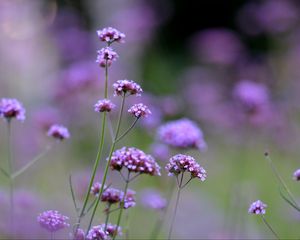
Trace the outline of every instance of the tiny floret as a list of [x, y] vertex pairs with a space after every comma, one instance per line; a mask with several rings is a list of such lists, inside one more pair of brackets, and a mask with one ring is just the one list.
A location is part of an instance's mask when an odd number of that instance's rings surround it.
[[115, 104], [114, 104], [108, 99], [102, 99], [104, 100], [99, 100], [94, 106], [94, 110], [97, 112], [110, 112], [114, 107], [115, 109]]
[[120, 80], [116, 81], [113, 85], [114, 91], [114, 95], [117, 96], [121, 96], [124, 94], [126, 94], [140, 96], [143, 91], [139, 84], [131, 80], [126, 80], [126, 79], [124, 80]]
[[46, 229], [51, 232], [53, 232], [57, 231], [66, 227], [67, 227], [71, 226], [66, 222], [69, 218], [59, 213], [58, 211], [54, 210], [49, 210], [42, 213], [37, 217], [37, 221], [39, 222], [40, 226]]
[[99, 36], [100, 41], [106, 42], [110, 44], [116, 41], [116, 42], [123, 43], [125, 38], [125, 34], [123, 33], [122, 33], [116, 29], [111, 27], [108, 27], [101, 30], [98, 30], [97, 32], [98, 38]]
[[[122, 230], [120, 226], [117, 229], [117, 225], [114, 225], [110, 223], [109, 222], [106, 226], [106, 235], [107, 235], [112, 238], [112, 237], [117, 236], [122, 236]], [[105, 224], [101, 224], [100, 226], [104, 229], [105, 229]]]
[[51, 136], [59, 140], [61, 140], [66, 139], [70, 137], [70, 134], [67, 128], [61, 125], [55, 124], [53, 125], [52, 125], [48, 131], [47, 135], [50, 136]]
[[120, 149], [115, 151], [112, 155], [110, 165], [111, 169], [114, 170], [121, 171], [123, 167], [128, 169], [128, 171], [143, 174], [141, 173], [152, 175], [159, 175], [160, 177], [160, 168], [154, 158], [150, 155], [145, 154], [143, 151], [133, 147], [124, 147]]
[[148, 117], [151, 113], [151, 112], [147, 106], [142, 103], [138, 103], [140, 104], [135, 104], [131, 107], [129, 108], [128, 112], [132, 114], [137, 118], [144, 117]]
[[180, 174], [180, 173], [184, 173], [185, 171], [190, 172], [191, 176], [191, 178], [198, 178], [202, 181], [206, 180], [207, 174], [206, 176], [206, 172], [204, 168], [200, 166], [200, 164], [196, 162], [194, 158], [188, 155], [178, 154], [170, 158], [169, 162], [166, 166], [166, 170], [167, 170], [169, 176], [173, 176], [174, 175], [176, 176]]
[[299, 181], [300, 181], [300, 169], [297, 169], [293, 174], [293, 176], [294, 180]]
[[103, 48], [96, 53], [98, 54], [97, 57], [96, 62], [102, 67], [111, 66], [112, 62], [117, 60], [116, 59], [119, 57], [118, 55], [113, 49], [109, 47], [104, 47], [106, 48]]
[[264, 215], [266, 212], [266, 210], [265, 210], [267, 206], [266, 204], [259, 200], [258, 200], [254, 202], [250, 205], [248, 212], [249, 213], [259, 215]]
[[2, 98], [0, 102], [0, 117], [6, 118], [7, 120], [11, 120], [12, 118], [16, 118], [17, 120], [24, 121], [25, 119], [25, 110], [22, 105], [18, 100], [14, 99], [6, 98]]
[[98, 226], [93, 226], [89, 231], [86, 237], [87, 240], [104, 240], [109, 239], [102, 226], [103, 225], [96, 225]]

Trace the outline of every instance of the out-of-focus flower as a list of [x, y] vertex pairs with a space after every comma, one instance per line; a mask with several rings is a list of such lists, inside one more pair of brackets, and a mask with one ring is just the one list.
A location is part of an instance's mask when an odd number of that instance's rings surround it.
[[53, 125], [52, 125], [48, 131], [47, 135], [57, 139], [59, 140], [63, 140], [69, 138], [70, 136], [70, 134], [67, 128], [61, 125], [55, 124]]
[[8, 120], [15, 118], [18, 120], [23, 121], [25, 120], [25, 110], [21, 103], [18, 100], [14, 99], [6, 98], [2, 98], [0, 102], [0, 117], [6, 118]]
[[116, 41], [117, 42], [123, 43], [125, 38], [125, 34], [123, 33], [122, 33], [116, 29], [111, 27], [107, 27], [97, 31], [98, 38], [102, 41], [107, 42], [109, 44], [110, 44]]
[[[117, 225], [114, 225], [110, 223], [109, 222], [106, 226], [106, 234], [110, 237], [114, 237], [115, 235], [118, 236], [122, 236], [122, 230], [120, 226], [117, 229]], [[105, 228], [105, 224], [101, 224], [100, 227], [101, 225], [104, 230]]]
[[167, 204], [167, 200], [161, 196], [161, 195], [158, 191], [151, 189], [147, 189], [149, 190], [144, 190], [142, 193], [142, 204], [144, 207], [153, 209], [157, 210], [161, 210], [165, 208]]
[[74, 238], [72, 239], [77, 240], [85, 240], [85, 232], [81, 229], [77, 229], [77, 231], [74, 235]]
[[160, 168], [153, 157], [150, 155], [145, 154], [143, 151], [133, 147], [124, 147], [120, 149], [113, 152], [111, 159], [110, 166], [112, 170], [114, 170], [121, 171], [123, 167], [128, 169], [128, 171], [143, 174], [156, 175], [160, 175]]
[[69, 218], [59, 213], [58, 211], [54, 210], [49, 210], [40, 214], [37, 218], [37, 220], [41, 226], [51, 232], [53, 232], [57, 231], [66, 227], [67, 227], [71, 226], [66, 222]]
[[104, 240], [108, 239], [108, 237], [103, 228], [102, 225], [96, 225], [98, 226], [93, 226], [89, 231], [86, 237], [87, 240]]
[[115, 103], [114, 105], [109, 99], [102, 99], [104, 100], [99, 100], [94, 106], [94, 110], [97, 112], [109, 112], [115, 107]]
[[206, 143], [204, 140], [203, 134], [199, 127], [192, 121], [184, 118], [179, 120], [171, 121], [161, 126], [158, 130], [158, 138], [164, 143], [173, 147], [182, 148], [197, 148], [200, 150], [206, 150]]
[[300, 181], [300, 169], [297, 169], [293, 174], [293, 176], [294, 180], [299, 181]]
[[152, 154], [155, 158], [160, 160], [164, 160], [168, 159], [168, 158], [170, 154], [170, 150], [168, 146], [164, 144], [159, 143], [155, 143], [151, 145], [151, 152]]
[[166, 170], [168, 171], [168, 175], [171, 176], [175, 175], [176, 176], [180, 174], [180, 173], [184, 173], [185, 171], [190, 172], [191, 176], [191, 178], [198, 178], [202, 181], [203, 181], [207, 178], [206, 172], [204, 168], [200, 166], [200, 164], [196, 162], [194, 158], [190, 156], [181, 154], [178, 154], [170, 158], [169, 162], [166, 166]]
[[111, 48], [110, 47], [107, 47], [103, 48], [96, 53], [98, 53], [96, 61], [101, 67], [111, 66], [112, 62], [117, 60], [116, 59], [118, 58], [118, 54]]
[[265, 210], [267, 206], [266, 204], [259, 200], [256, 201], [252, 203], [251, 204], [249, 208], [248, 213], [259, 215], [264, 215], [266, 212], [266, 210]]
[[132, 114], [137, 118], [144, 117], [148, 117], [151, 113], [151, 112], [147, 106], [142, 103], [138, 103], [140, 104], [135, 104], [131, 107], [129, 108], [128, 112]]
[[143, 91], [141, 87], [138, 84], [131, 80], [126, 80], [120, 80], [116, 81], [113, 85], [114, 91], [114, 95], [116, 96], [120, 96], [123, 94], [129, 93], [129, 95], [133, 95], [140, 96]]

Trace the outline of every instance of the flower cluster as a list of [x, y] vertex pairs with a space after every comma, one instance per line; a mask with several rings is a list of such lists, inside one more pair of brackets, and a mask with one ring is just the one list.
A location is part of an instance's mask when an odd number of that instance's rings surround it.
[[115, 104], [114, 104], [108, 99], [102, 99], [104, 100], [99, 100], [94, 106], [94, 110], [97, 112], [110, 112], [114, 107], [115, 109]]
[[297, 169], [293, 174], [293, 176], [294, 180], [299, 181], [300, 181], [300, 169]]
[[108, 237], [104, 230], [105, 229], [101, 226], [103, 225], [99, 225], [92, 227], [89, 231], [86, 237], [87, 240], [104, 240], [108, 239]]
[[25, 110], [20, 102], [17, 100], [16, 99], [2, 98], [0, 102], [0, 117], [3, 117], [7, 119], [7, 120], [11, 120], [12, 118], [16, 118], [17, 120], [24, 121], [25, 119]]
[[207, 177], [205, 169], [198, 164], [193, 157], [186, 155], [180, 154], [178, 154], [170, 158], [169, 162], [166, 166], [166, 170], [170, 173], [167, 175], [171, 176], [175, 175], [176, 176], [187, 171], [191, 173], [191, 178], [198, 178], [202, 181], [204, 181]]
[[50, 136], [51, 136], [59, 140], [61, 140], [66, 139], [70, 137], [70, 134], [67, 128], [61, 125], [55, 124], [53, 125], [52, 125], [48, 131], [47, 135]]
[[145, 154], [143, 151], [133, 147], [124, 147], [120, 149], [115, 151], [112, 155], [110, 165], [111, 169], [114, 170], [121, 171], [123, 167], [128, 169], [128, 171], [142, 174], [143, 173], [151, 175], [160, 175], [160, 168], [153, 157], [150, 155]]
[[124, 94], [129, 93], [129, 95], [133, 95], [140, 96], [143, 91], [141, 87], [138, 84], [131, 80], [126, 80], [120, 80], [116, 81], [113, 85], [114, 91], [114, 95], [117, 96], [121, 96]]
[[254, 202], [250, 205], [248, 212], [249, 213], [255, 214], [258, 215], [262, 215], [266, 213], [266, 210], [265, 210], [267, 206], [266, 204], [259, 200], [258, 200]]
[[138, 103], [140, 104], [135, 104], [131, 107], [129, 108], [128, 112], [132, 114], [137, 118], [144, 117], [148, 117], [151, 113], [151, 112], [147, 106], [142, 103]]
[[76, 233], [74, 235], [73, 239], [76, 240], [85, 240], [85, 232], [81, 229], [77, 229]]
[[[108, 235], [109, 237], [113, 237], [117, 235], [120, 236], [122, 235], [122, 230], [120, 226], [117, 229], [117, 225], [114, 225], [110, 223], [109, 222], [106, 226], [106, 230], [105, 231], [107, 236]], [[100, 226], [104, 229], [105, 229], [105, 225], [106, 224], [101, 224]]]
[[112, 62], [117, 60], [116, 59], [118, 58], [118, 54], [111, 48], [110, 47], [107, 47], [103, 48], [96, 53], [98, 53], [96, 61], [101, 67], [111, 66]]
[[206, 143], [204, 139], [203, 134], [202, 132], [194, 122], [190, 120], [183, 118], [185, 119], [181, 119], [169, 122], [161, 126], [158, 130], [158, 138], [163, 142], [173, 147], [182, 148], [199, 148], [197, 149], [202, 150], [206, 149]]
[[69, 226], [70, 225], [66, 222], [69, 218], [59, 213], [58, 211], [54, 210], [49, 210], [40, 214], [37, 218], [37, 220], [41, 226], [51, 232], [54, 232]]
[[101, 41], [106, 42], [110, 44], [116, 41], [116, 42], [120, 42], [120, 43], [124, 42], [125, 35], [126, 34], [122, 33], [116, 29], [111, 27], [110, 27], [99, 30], [98, 29], [97, 34], [98, 36]]

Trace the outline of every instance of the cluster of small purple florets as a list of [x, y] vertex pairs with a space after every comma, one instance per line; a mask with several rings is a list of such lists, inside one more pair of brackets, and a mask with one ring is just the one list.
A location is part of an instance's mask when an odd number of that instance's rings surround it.
[[173, 121], [166, 123], [167, 124], [161, 126], [158, 130], [158, 136], [161, 141], [173, 147], [182, 148], [197, 148], [201, 150], [203, 150], [206, 148], [206, 144], [203, 135], [202, 131], [198, 128], [196, 124], [190, 120], [186, 119], [180, 119], [178, 120]]
[[151, 113], [151, 112], [147, 106], [142, 103], [138, 103], [140, 104], [135, 104], [131, 107], [129, 107], [131, 108], [127, 111], [132, 114], [137, 118], [144, 117], [148, 117]]
[[114, 170], [121, 171], [123, 167], [128, 169], [128, 171], [142, 174], [156, 175], [160, 175], [160, 168], [153, 157], [150, 155], [145, 154], [143, 151], [133, 147], [124, 147], [120, 149], [115, 151], [112, 155], [110, 165], [111, 169]]
[[204, 181], [207, 177], [205, 169], [198, 164], [193, 157], [186, 155], [180, 154], [178, 154], [170, 158], [169, 162], [166, 166], [166, 170], [170, 173], [167, 175], [171, 176], [175, 175], [176, 176], [187, 171], [191, 173], [191, 178], [198, 178], [202, 181]]
[[70, 134], [67, 128], [61, 125], [55, 124], [53, 125], [52, 125], [48, 131], [47, 135], [50, 136], [51, 136], [59, 140], [61, 140], [66, 139], [70, 137]]
[[258, 215], [262, 215], [266, 213], [266, 210], [265, 210], [267, 206], [266, 204], [259, 200], [258, 200], [254, 202], [250, 205], [248, 212], [249, 213], [255, 214]]
[[14, 99], [6, 98], [2, 98], [0, 102], [0, 117], [6, 118], [7, 120], [11, 120], [12, 118], [16, 118], [17, 120], [24, 121], [25, 119], [25, 110], [21, 103], [18, 100]]
[[106, 234], [104, 228], [100, 225], [96, 225], [98, 226], [93, 226], [89, 231], [86, 237], [87, 240], [105, 240], [109, 239], [108, 235]]
[[125, 35], [126, 34], [122, 33], [116, 29], [111, 27], [107, 27], [97, 31], [97, 34], [100, 40], [108, 43], [109, 44], [116, 41], [117, 42], [123, 43], [124, 41]]
[[138, 84], [135, 82], [134, 81], [125, 79], [126, 80], [121, 80], [115, 81], [117, 82], [113, 84], [114, 91], [114, 95], [117, 96], [121, 96], [126, 94], [140, 96], [143, 91], [139, 84]]
[[[118, 227], [117, 229], [117, 225], [116, 225], [109, 223], [106, 226], [106, 235], [110, 236], [108, 237], [112, 237], [116, 235], [122, 236], [120, 235], [122, 235], [122, 231], [121, 227]], [[101, 224], [100, 226], [104, 229], [105, 229], [105, 224]]]
[[98, 53], [96, 61], [101, 67], [111, 66], [112, 62], [115, 61], [119, 57], [117, 53], [110, 47], [107, 47], [103, 48], [96, 53]]
[[71, 226], [66, 222], [69, 218], [59, 213], [58, 211], [54, 210], [49, 210], [40, 214], [37, 218], [37, 220], [41, 226], [51, 232], [53, 232], [57, 231], [66, 227], [67, 227]]
[[99, 100], [94, 106], [94, 110], [97, 112], [110, 112], [114, 107], [115, 109], [115, 104], [114, 104], [108, 99], [102, 99], [104, 100]]

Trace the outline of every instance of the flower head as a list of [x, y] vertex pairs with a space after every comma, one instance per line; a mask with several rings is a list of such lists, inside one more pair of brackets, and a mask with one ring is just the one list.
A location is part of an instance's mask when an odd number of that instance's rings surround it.
[[74, 235], [73, 239], [76, 240], [85, 240], [85, 232], [81, 229], [79, 229], [81, 228], [77, 229], [76, 233]]
[[255, 214], [258, 215], [262, 215], [266, 213], [266, 210], [265, 210], [267, 206], [266, 204], [259, 200], [258, 200], [254, 202], [250, 205], [248, 212], [249, 213]]
[[160, 140], [164, 143], [173, 147], [182, 148], [197, 148], [201, 150], [206, 149], [206, 143], [204, 139], [203, 134], [200, 128], [193, 121], [183, 118], [185, 119], [181, 119], [169, 122], [161, 126], [158, 130], [158, 136]]
[[115, 107], [115, 103], [114, 105], [109, 99], [102, 99], [104, 100], [99, 100], [94, 106], [94, 110], [97, 112], [109, 112]]
[[7, 119], [7, 120], [11, 120], [12, 118], [16, 118], [17, 120], [24, 121], [25, 119], [25, 110], [20, 102], [17, 100], [16, 99], [2, 98], [0, 101], [0, 117], [3, 117]]
[[135, 104], [131, 107], [129, 108], [128, 112], [132, 114], [137, 118], [144, 117], [148, 117], [151, 113], [151, 112], [147, 106], [142, 103], [138, 103], [140, 104]]
[[67, 128], [61, 125], [55, 124], [53, 125], [52, 125], [48, 131], [47, 135], [50, 136], [51, 136], [59, 140], [61, 140], [69, 138], [70, 136], [69, 132]]
[[[109, 222], [106, 226], [106, 235], [108, 235], [110, 237], [114, 237], [116, 235], [121, 236], [122, 234], [122, 230], [120, 226], [117, 229], [117, 225], [114, 225], [110, 223]], [[104, 230], [105, 228], [105, 224], [101, 224], [100, 227], [101, 225]]]
[[300, 181], [300, 169], [297, 169], [293, 174], [293, 176], [294, 180], [299, 181]]
[[171, 176], [175, 175], [176, 176], [186, 171], [190, 172], [191, 176], [191, 178], [198, 178], [202, 181], [203, 181], [207, 178], [206, 172], [204, 168], [200, 166], [200, 164], [196, 162], [194, 158], [190, 156], [181, 154], [178, 154], [170, 158], [169, 162], [166, 166], [166, 170], [170, 173], [167, 175]]
[[86, 237], [87, 240], [104, 240], [108, 239], [108, 237], [104, 230], [105, 229], [101, 226], [103, 225], [99, 225], [92, 227], [89, 231]]
[[122, 33], [116, 29], [111, 27], [108, 27], [97, 31], [97, 34], [100, 40], [106, 42], [110, 44], [116, 41], [117, 42], [123, 43], [124, 41], [125, 35], [126, 34]]
[[128, 169], [128, 171], [138, 173], [143, 173], [151, 175], [160, 175], [160, 168], [153, 157], [150, 155], [145, 154], [143, 151], [133, 147], [124, 147], [120, 149], [115, 151], [112, 155], [110, 165], [111, 169], [114, 170], [121, 171], [123, 167]]
[[142, 195], [142, 203], [144, 207], [150, 208], [152, 209], [161, 210], [165, 208], [167, 204], [167, 200], [161, 196], [161, 195], [158, 191], [152, 190], [145, 190]]
[[138, 84], [131, 80], [126, 80], [120, 80], [116, 81], [113, 85], [114, 91], [114, 95], [116, 96], [120, 96], [123, 94], [129, 93], [129, 95], [135, 95], [140, 96], [143, 91], [142, 88]]
[[107, 47], [103, 48], [96, 53], [98, 53], [96, 61], [101, 67], [111, 66], [112, 62], [117, 60], [116, 59], [118, 58], [118, 54], [111, 48], [110, 47]]
[[37, 220], [41, 226], [51, 232], [54, 232], [69, 226], [70, 225], [66, 222], [69, 218], [59, 213], [58, 211], [54, 210], [49, 210], [40, 214], [37, 218]]

